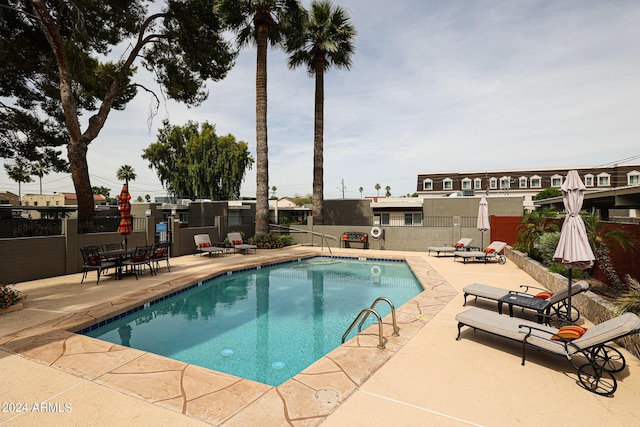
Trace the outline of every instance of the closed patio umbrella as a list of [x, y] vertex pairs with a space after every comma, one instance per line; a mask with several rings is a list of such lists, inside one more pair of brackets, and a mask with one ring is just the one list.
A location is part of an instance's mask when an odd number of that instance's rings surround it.
[[484, 232], [490, 229], [490, 225], [488, 207], [488, 203], [485, 197], [486, 196], [482, 196], [479, 205], [477, 220], [477, 229], [482, 232], [481, 244], [481, 248], [484, 249], [484, 242], [483, 244], [484, 236]]
[[590, 267], [595, 259], [594, 255], [589, 242], [584, 222], [580, 214], [582, 207], [584, 196], [584, 192], [586, 188], [576, 170], [569, 171], [565, 180], [561, 187], [566, 214], [564, 222], [562, 226], [560, 239], [553, 258], [554, 260], [562, 263], [569, 271], [568, 280], [569, 294], [568, 298], [567, 317], [571, 321], [571, 301], [572, 269], [584, 270]]
[[121, 219], [118, 229], [118, 233], [125, 236], [125, 251], [127, 248], [127, 237], [132, 231], [131, 208], [130, 201], [131, 197], [128, 191], [128, 186], [125, 184], [122, 189], [120, 195], [118, 196], [119, 200], [119, 207]]

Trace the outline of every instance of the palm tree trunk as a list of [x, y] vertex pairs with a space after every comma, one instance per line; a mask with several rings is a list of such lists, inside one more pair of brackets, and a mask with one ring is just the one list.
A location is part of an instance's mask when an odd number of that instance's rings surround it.
[[605, 243], [596, 243], [596, 249], [594, 254], [599, 265], [601, 269], [605, 274], [609, 282], [609, 283], [616, 292], [620, 292], [624, 290], [624, 286], [617, 273], [611, 261], [608, 248]]
[[256, 97], [256, 206], [255, 233], [260, 234], [268, 233], [269, 229], [269, 214], [268, 195], [269, 189], [268, 156], [267, 123], [267, 59], [268, 27], [265, 25], [257, 25], [257, 32]]
[[316, 61], [315, 80], [315, 100], [314, 123], [314, 147], [313, 170], [313, 183], [312, 212], [314, 224], [323, 225], [323, 131], [324, 123], [324, 80], [323, 76], [324, 70], [324, 62], [320, 60]]

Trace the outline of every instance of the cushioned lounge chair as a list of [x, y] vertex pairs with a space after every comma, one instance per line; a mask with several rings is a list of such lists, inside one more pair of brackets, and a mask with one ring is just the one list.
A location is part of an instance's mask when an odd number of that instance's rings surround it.
[[469, 238], [462, 238], [452, 246], [430, 247], [428, 249], [428, 254], [431, 255], [431, 252], [436, 252], [436, 256], [439, 257], [441, 253], [446, 254], [468, 249], [470, 244], [472, 243], [473, 239]]
[[201, 234], [197, 235], [194, 235], [194, 239], [196, 247], [196, 251], [202, 254], [205, 253], [209, 255], [216, 254], [222, 255], [224, 252], [224, 248], [213, 246], [211, 242], [210, 238], [208, 234]]
[[229, 242], [235, 251], [239, 251], [241, 253], [245, 253], [249, 250], [253, 249], [257, 254], [257, 245], [249, 244], [244, 243], [241, 234], [237, 232], [232, 232], [227, 235]]
[[[627, 313], [578, 332], [576, 326], [570, 325], [559, 329], [554, 327], [542, 325], [528, 320], [506, 316], [490, 311], [478, 308], [472, 308], [456, 315], [458, 326], [457, 340], [461, 339], [461, 330], [463, 326], [486, 332], [522, 343], [522, 365], [525, 364], [527, 346], [565, 357], [577, 371], [580, 384], [589, 391], [606, 396], [613, 395], [617, 387], [617, 381], [612, 373], [621, 372], [627, 364], [624, 357], [618, 350], [605, 344], [611, 341], [640, 331], [640, 317], [632, 313]], [[586, 363], [575, 366], [585, 359]], [[582, 356], [573, 360], [573, 356]]]
[[[544, 313], [548, 316], [555, 316], [564, 319], [569, 319], [567, 315], [567, 300], [569, 293], [568, 287], [564, 288], [560, 291], [552, 293], [545, 289], [535, 287], [528, 285], [519, 285], [524, 291], [510, 291], [505, 289], [477, 283], [463, 287], [464, 297], [464, 305], [467, 305], [467, 296], [473, 296], [475, 299], [480, 298], [497, 301], [511, 294], [515, 294], [520, 296], [534, 298], [538, 295], [538, 298], [544, 298], [548, 305], [544, 309]], [[572, 296], [589, 290], [590, 284], [585, 281], [580, 281], [572, 284]], [[579, 310], [574, 306], [571, 307], [571, 320], [574, 321], [578, 320], [580, 316]], [[530, 290], [537, 290], [538, 292], [530, 292]]]
[[458, 251], [454, 253], [454, 260], [461, 258], [464, 264], [469, 260], [481, 261], [485, 263], [496, 260], [501, 264], [506, 264], [506, 257], [502, 253], [507, 245], [505, 242], [498, 241], [494, 241], [486, 248], [481, 251]]

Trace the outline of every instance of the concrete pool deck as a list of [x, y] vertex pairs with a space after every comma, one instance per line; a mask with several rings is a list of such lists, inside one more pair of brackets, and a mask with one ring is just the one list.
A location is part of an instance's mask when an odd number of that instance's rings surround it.
[[285, 384], [272, 387], [67, 332], [105, 317], [119, 309], [131, 307], [218, 272], [275, 259], [287, 259], [319, 253], [318, 249], [295, 247], [283, 250], [219, 257], [184, 256], [171, 259], [171, 273], [163, 266], [160, 273], [116, 281], [107, 275], [96, 287], [94, 272], [80, 285], [80, 273], [22, 283], [16, 287], [28, 296], [23, 310], [0, 315], [0, 366], [2, 370], [0, 424], [12, 425], [202, 425], [389, 426], [532, 425], [566, 423], [573, 425], [635, 425], [640, 423], [640, 361], [622, 349], [629, 366], [615, 376], [619, 379], [616, 397], [606, 398], [587, 392], [578, 385], [575, 370], [561, 357], [529, 351], [526, 366], [520, 366], [520, 345], [482, 333], [464, 329], [461, 340], [456, 342], [457, 327], [454, 316], [463, 309], [462, 287], [475, 281], [514, 290], [523, 283], [538, 284], [510, 261], [506, 265], [454, 263], [451, 257], [436, 258], [417, 252], [334, 250], [335, 254], [387, 258], [406, 258], [427, 290], [399, 309], [400, 338], [390, 337], [390, 325], [385, 325], [386, 350], [377, 349], [377, 336], [365, 334], [353, 339]]

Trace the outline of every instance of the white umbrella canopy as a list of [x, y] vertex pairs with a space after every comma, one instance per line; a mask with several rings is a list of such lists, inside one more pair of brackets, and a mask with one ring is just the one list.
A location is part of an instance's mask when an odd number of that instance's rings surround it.
[[584, 196], [585, 187], [576, 169], [569, 171], [565, 180], [561, 187], [566, 214], [564, 222], [562, 226], [560, 239], [553, 258], [554, 260], [562, 263], [569, 271], [568, 284], [569, 288], [568, 307], [567, 313], [569, 321], [571, 319], [571, 303], [572, 269], [578, 269], [583, 270], [588, 268], [592, 265], [595, 258], [589, 242], [584, 222], [580, 214], [582, 207]]
[[484, 195], [483, 197], [482, 195], [479, 205], [477, 220], [477, 229], [482, 232], [482, 239], [481, 246], [484, 247], [483, 241], [484, 237], [484, 232], [490, 229], [490, 225], [488, 207], [488, 203]]

